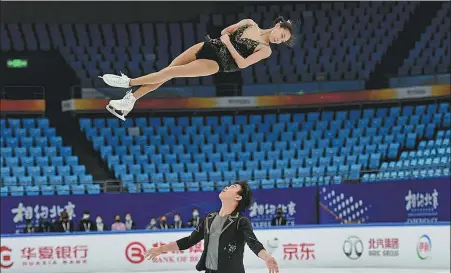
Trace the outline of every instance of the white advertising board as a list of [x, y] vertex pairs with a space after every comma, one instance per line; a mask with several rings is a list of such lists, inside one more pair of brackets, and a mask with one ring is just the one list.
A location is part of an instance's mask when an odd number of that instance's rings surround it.
[[396, 98], [399, 99], [419, 98], [428, 97], [432, 96], [432, 86], [416, 86], [414, 87], [400, 88], [396, 88]]
[[[361, 226], [357, 227], [331, 227], [256, 230], [256, 235], [269, 251], [278, 261], [281, 268], [322, 267], [373, 267], [396, 268], [450, 268], [450, 225], [426, 226]], [[76, 272], [97, 272], [120, 271], [130, 272], [149, 271], [161, 272], [165, 271], [193, 269], [200, 258], [203, 247], [203, 241], [189, 250], [164, 254], [154, 261], [143, 260], [143, 254], [146, 249], [173, 241], [188, 235], [189, 231], [181, 232], [127, 233], [85, 234], [49, 236], [22, 236], [1, 238], [0, 261], [2, 272], [14, 273], [39, 272], [45, 273]], [[262, 268], [266, 265], [248, 249], [246, 249], [245, 262], [246, 268]]]

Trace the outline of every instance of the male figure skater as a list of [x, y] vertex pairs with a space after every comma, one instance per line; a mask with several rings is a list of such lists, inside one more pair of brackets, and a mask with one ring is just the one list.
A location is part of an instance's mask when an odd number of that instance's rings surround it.
[[250, 249], [259, 257], [265, 261], [270, 273], [278, 273], [279, 271], [277, 263], [274, 257], [269, 254], [255, 236], [250, 220], [239, 213], [248, 209], [251, 204], [252, 194], [250, 187], [246, 181], [238, 181], [233, 184], [223, 189], [219, 195], [222, 205], [220, 211], [209, 213], [200, 223], [190, 236], [181, 239], [159, 247], [148, 250], [145, 256], [148, 259], [152, 259], [164, 253], [174, 251], [187, 249], [204, 239], [204, 250], [200, 260], [196, 267], [197, 271], [206, 271], [206, 273], [245, 273], [243, 258], [245, 243], [247, 243]]

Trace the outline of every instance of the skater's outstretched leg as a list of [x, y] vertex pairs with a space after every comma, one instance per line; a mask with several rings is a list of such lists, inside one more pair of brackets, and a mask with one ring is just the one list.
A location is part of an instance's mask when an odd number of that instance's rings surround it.
[[[150, 92], [155, 90], [171, 78], [168, 78], [160, 82], [148, 84], [143, 84], [138, 90], [133, 93], [132, 94], [129, 90], [122, 100], [112, 100], [107, 107], [108, 112], [109, 111], [117, 117], [125, 121], [125, 116], [132, 110], [137, 99], [138, 99]], [[190, 48], [173, 60], [169, 66], [157, 73], [161, 72], [167, 75], [168, 71], [170, 68], [187, 65], [197, 60], [195, 56], [196, 53], [202, 45], [202, 43]], [[120, 77], [116, 75], [117, 79], [120, 81]], [[121, 75], [122, 79], [127, 76]], [[128, 81], [130, 84], [130, 78]], [[146, 76], [153, 75], [151, 74]], [[119, 111], [120, 113], [115, 112]]]
[[134, 86], [146, 84], [152, 84], [166, 81], [170, 80], [174, 78], [189, 77], [195, 77], [208, 76], [214, 74], [219, 71], [219, 65], [215, 61], [203, 59], [198, 59], [200, 60], [195, 60], [187, 64], [178, 66], [168, 67], [158, 72], [154, 73], [134, 79], [130, 79], [130, 85]]
[[[194, 46], [193, 46], [178, 56], [172, 61], [168, 67], [171, 67], [188, 64], [196, 59], [195, 55], [202, 45], [202, 43], [201, 43]], [[165, 82], [158, 82], [160, 83], [146, 84], [142, 85], [140, 88], [133, 93], [133, 94], [137, 100], [138, 99], [142, 97], [148, 93], [153, 91], [160, 87]]]
[[155, 84], [168, 81], [174, 78], [192, 77], [196, 77], [207, 76], [217, 73], [219, 70], [219, 65], [215, 61], [204, 59], [199, 59], [186, 64], [177, 66], [167, 67], [157, 72], [146, 75], [135, 79], [131, 79], [124, 75], [120, 76], [113, 75], [109, 74], [103, 76], [103, 80], [109, 85], [115, 87], [129, 88], [130, 87], [148, 84]]
[[[164, 82], [174, 78], [185, 77], [196, 77], [212, 75], [219, 71], [219, 66], [215, 61], [204, 59], [196, 60], [196, 54], [202, 47], [204, 43], [198, 43], [187, 50], [177, 57], [171, 65], [157, 72], [146, 75], [135, 79], [131, 79], [121, 73], [121, 76], [107, 74], [101, 77], [105, 82], [107, 84], [114, 87], [127, 88], [134, 86], [137, 86], [151, 84], [156, 84]], [[142, 96], [147, 93], [141, 90], [136, 94], [137, 98]]]

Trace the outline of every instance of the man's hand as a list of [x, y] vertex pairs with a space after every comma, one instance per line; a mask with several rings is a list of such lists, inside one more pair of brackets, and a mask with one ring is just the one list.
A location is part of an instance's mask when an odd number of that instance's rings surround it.
[[277, 262], [274, 257], [270, 256], [266, 259], [266, 265], [269, 270], [269, 273], [279, 273], [279, 270]]
[[151, 260], [157, 257], [162, 254], [163, 254], [163, 251], [161, 247], [157, 247], [155, 248], [149, 249], [144, 255], [145, 258], [149, 260]]

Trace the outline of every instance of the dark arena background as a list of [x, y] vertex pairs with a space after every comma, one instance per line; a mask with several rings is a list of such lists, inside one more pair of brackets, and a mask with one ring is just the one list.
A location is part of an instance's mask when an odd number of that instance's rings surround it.
[[[248, 181], [253, 193], [253, 202], [245, 215], [252, 223], [256, 236], [279, 264], [280, 272], [331, 273], [444, 273], [450, 270], [450, 39], [450, 2], [369, 2], [212, 2], [5, 2], [1, 1], [1, 162], [1, 234], [0, 263], [2, 272], [20, 273], [155, 272], [194, 272], [205, 246], [201, 241], [187, 250], [164, 253], [154, 260], [145, 260], [144, 255], [148, 249], [167, 244], [190, 234], [207, 214], [220, 208], [219, 192], [237, 180]], [[98, 76], [123, 73], [132, 79], [162, 70], [188, 48], [211, 37], [219, 38], [223, 29], [244, 19], [253, 19], [261, 28], [270, 29], [279, 15], [297, 22], [297, 43], [291, 48], [285, 45], [271, 45], [272, 56], [256, 64], [232, 73], [218, 73], [208, 77], [174, 78], [139, 100], [123, 122], [105, 110], [109, 101], [123, 98], [128, 90], [110, 87]], [[268, 272], [265, 263], [246, 248], [243, 262], [248, 273]]]

